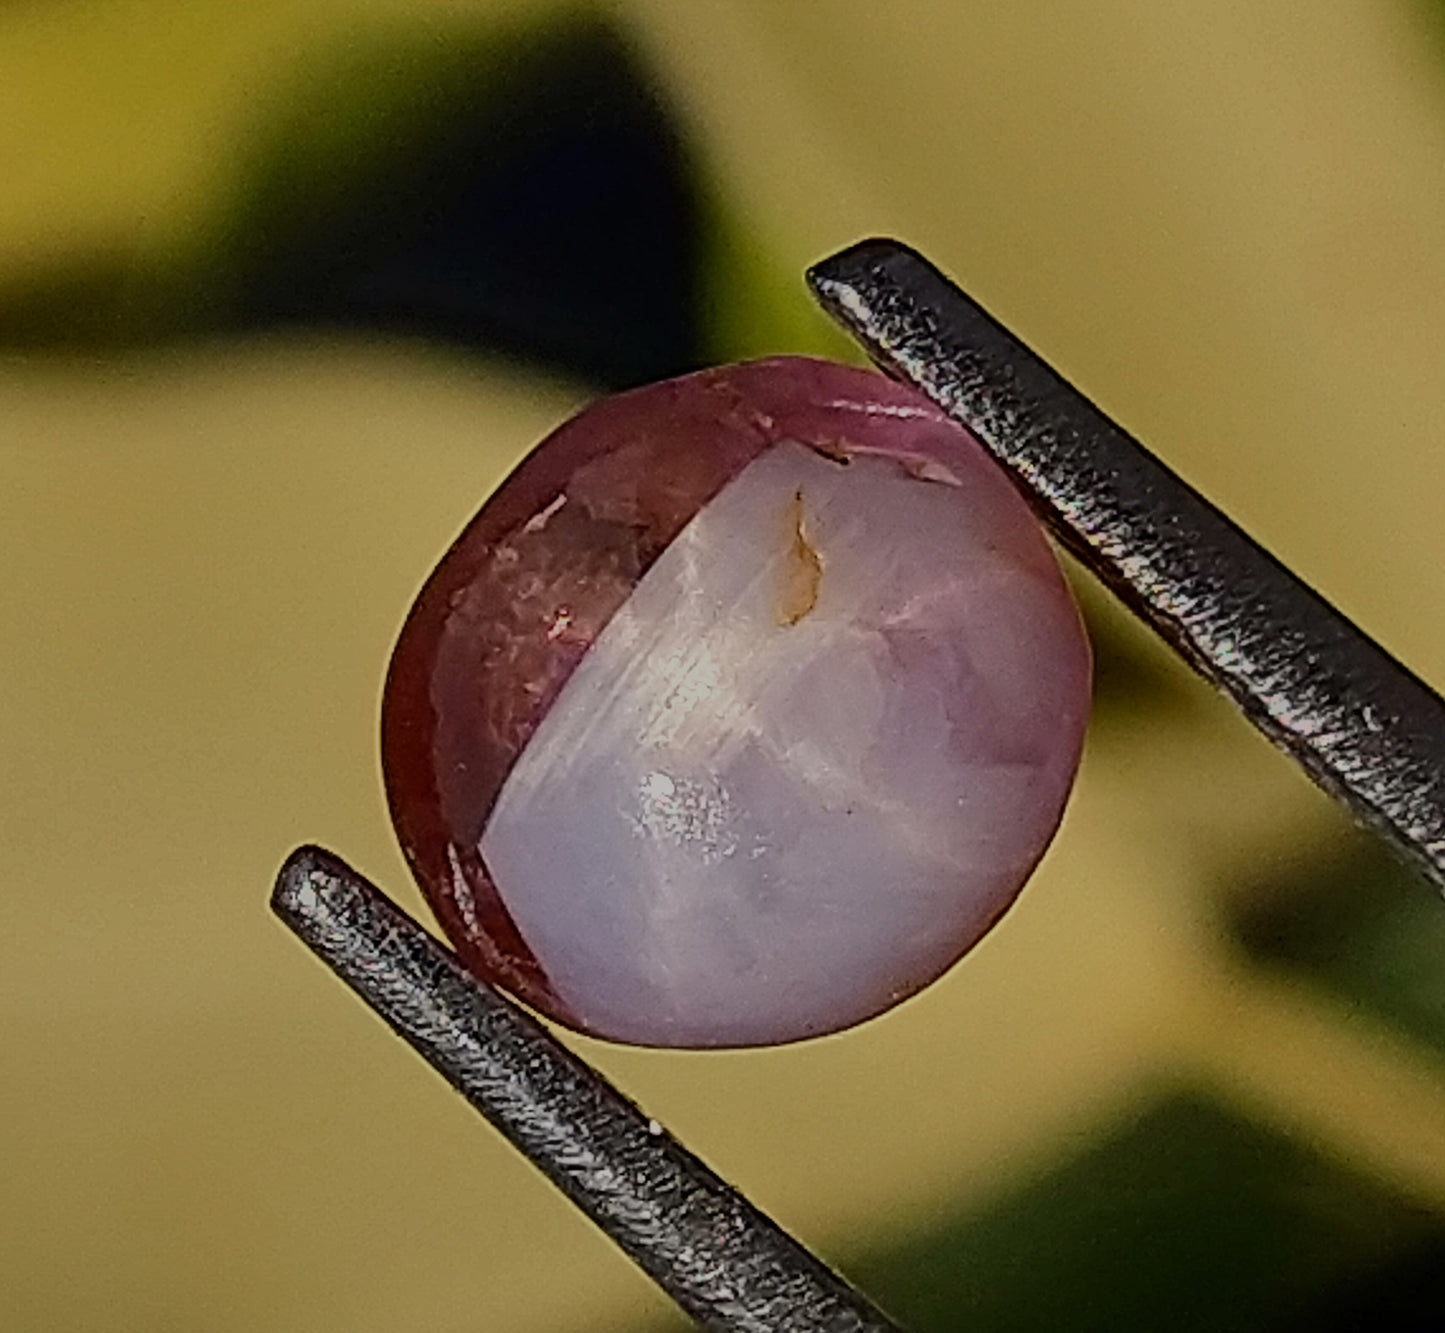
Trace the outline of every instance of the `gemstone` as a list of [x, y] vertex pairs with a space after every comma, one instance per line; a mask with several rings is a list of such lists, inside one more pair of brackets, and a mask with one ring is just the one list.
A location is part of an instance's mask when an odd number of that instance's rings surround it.
[[383, 758], [389, 804], [405, 857], [466, 965], [555, 1020], [597, 1036], [648, 1046], [731, 1047], [781, 1043], [843, 1029], [882, 1012], [937, 978], [981, 938], [1013, 901], [1054, 834], [1078, 764], [1090, 689], [1090, 651], [1060, 567], [1025, 502], [972, 436], [913, 391], [869, 371], [789, 356], [710, 370], [602, 399], [559, 428], [495, 492], [438, 565], [412, 608], [393, 655], [382, 706]]

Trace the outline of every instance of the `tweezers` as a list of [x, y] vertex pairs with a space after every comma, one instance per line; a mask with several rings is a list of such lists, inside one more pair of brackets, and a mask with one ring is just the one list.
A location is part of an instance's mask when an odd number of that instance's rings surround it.
[[[814, 296], [884, 371], [914, 385], [968, 429], [1008, 472], [1055, 536], [1197, 670], [1231, 697], [1253, 724], [1439, 887], [1445, 888], [1445, 702], [1187, 485], [917, 253], [893, 241], [873, 239], [821, 261], [807, 275]], [[289, 927], [704, 1328], [739, 1332], [881, 1333], [899, 1326], [743, 1198], [510, 1000], [468, 974], [455, 957], [373, 885], [328, 852], [302, 847], [281, 871], [271, 905]]]

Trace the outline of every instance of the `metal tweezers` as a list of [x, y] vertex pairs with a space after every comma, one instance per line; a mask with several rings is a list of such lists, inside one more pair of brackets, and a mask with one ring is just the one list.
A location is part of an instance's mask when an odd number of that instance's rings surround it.
[[[1445, 701], [1255, 543], [914, 251], [893, 241], [873, 239], [824, 260], [807, 274], [814, 296], [885, 372], [914, 385], [968, 429], [1010, 474], [1056, 537], [1204, 676], [1227, 693], [1263, 733], [1440, 887], [1445, 887]], [[288, 926], [699, 1323], [713, 1330], [870, 1333], [899, 1327], [742, 1197], [512, 1002], [466, 972], [454, 956], [371, 884], [325, 850], [302, 848], [283, 867], [271, 904]]]

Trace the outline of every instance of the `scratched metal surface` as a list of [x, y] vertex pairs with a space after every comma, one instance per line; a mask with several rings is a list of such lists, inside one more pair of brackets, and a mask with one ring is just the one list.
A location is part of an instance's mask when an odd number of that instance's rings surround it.
[[1445, 701], [1245, 534], [920, 256], [897, 242], [873, 239], [815, 265], [808, 276], [817, 298], [883, 369], [915, 384], [972, 431], [1017, 480], [1059, 538], [1203, 675], [1229, 694], [1258, 729], [1297, 760], [1313, 779], [1383, 834], [1439, 886], [1445, 889]]
[[289, 859], [277, 882], [272, 907], [282, 919], [454, 1087], [703, 1326], [724, 1333], [897, 1333], [896, 1325], [744, 1199], [516, 1006], [469, 975], [454, 957], [374, 887], [338, 859], [316, 848], [302, 848]]

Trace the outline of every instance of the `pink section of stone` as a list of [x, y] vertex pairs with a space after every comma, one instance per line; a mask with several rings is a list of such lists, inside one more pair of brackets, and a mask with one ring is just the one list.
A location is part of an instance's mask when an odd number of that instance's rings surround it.
[[[408, 617], [392, 659], [383, 706], [383, 755], [388, 797], [405, 855], [448, 935], [472, 968], [565, 1023], [578, 1021], [558, 997], [507, 912], [477, 847], [506, 777], [583, 656], [660, 555], [700, 510], [770, 445], [789, 439], [833, 457], [883, 454], [911, 475], [967, 485], [985, 469], [992, 484], [975, 487], [978, 519], [1015, 560], [1056, 581], [1058, 569], [1020, 500], [965, 432], [917, 394], [874, 373], [803, 358], [777, 358], [703, 372], [601, 400], [565, 424], [533, 451], [469, 524], [431, 576]], [[899, 642], [900, 654], [926, 650], [926, 646]]]
[[1016, 896], [1057, 826], [1077, 762], [1088, 697], [1088, 652], [1058, 567], [1034, 568], [1043, 537], [998, 470], [981, 461], [950, 482], [921, 479], [891, 458], [855, 453], [845, 465], [800, 443], [780, 442], [751, 463], [673, 541], [592, 645], [509, 773], [480, 844], [503, 898], [557, 994], [589, 1032], [638, 1044], [694, 1047], [778, 1044], [845, 1028], [882, 1012], [940, 975], [980, 939]]

